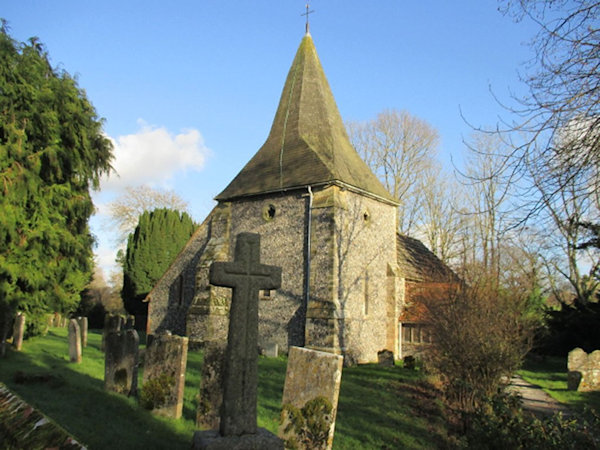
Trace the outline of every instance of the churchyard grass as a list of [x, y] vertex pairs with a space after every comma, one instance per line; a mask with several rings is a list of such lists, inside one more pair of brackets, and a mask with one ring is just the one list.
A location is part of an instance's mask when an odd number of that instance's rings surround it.
[[[0, 380], [26, 401], [50, 417], [94, 450], [118, 448], [123, 449], [189, 449], [195, 428], [196, 405], [203, 356], [197, 351], [189, 351], [188, 356], [182, 420], [175, 420], [157, 417], [140, 407], [136, 400], [105, 391], [103, 386], [104, 368], [104, 354], [100, 351], [101, 333], [96, 330], [90, 330], [87, 347], [83, 349], [83, 362], [79, 364], [69, 363], [67, 328], [52, 328], [47, 335], [25, 341], [22, 352], [10, 352], [7, 358], [0, 361]], [[343, 369], [334, 442], [334, 449], [435, 448], [444, 440], [445, 430], [440, 403], [432, 389], [424, 380], [422, 373], [397, 367], [386, 369], [375, 364]], [[259, 359], [258, 414], [258, 425], [276, 433], [278, 428], [280, 406], [287, 362], [286, 358], [261, 358]], [[140, 369], [138, 386], [142, 385], [142, 373]]]
[[571, 391], [567, 389], [567, 362], [566, 358], [556, 357], [546, 357], [539, 360], [527, 359], [518, 374], [525, 380], [540, 387], [552, 397], [558, 401], [576, 410], [580, 410], [586, 407], [590, 407], [600, 412], [600, 392], [583, 392]]

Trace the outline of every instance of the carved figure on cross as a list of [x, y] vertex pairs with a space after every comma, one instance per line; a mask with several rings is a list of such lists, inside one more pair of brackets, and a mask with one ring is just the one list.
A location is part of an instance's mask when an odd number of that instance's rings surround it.
[[228, 436], [257, 433], [256, 411], [257, 393], [258, 332], [258, 294], [260, 289], [278, 289], [281, 284], [281, 268], [260, 264], [260, 235], [251, 233], [240, 233], [237, 237], [233, 262], [215, 262], [210, 266], [209, 279], [212, 285], [233, 288], [230, 312], [228, 340], [225, 358], [223, 385], [223, 400], [221, 410], [220, 435]]

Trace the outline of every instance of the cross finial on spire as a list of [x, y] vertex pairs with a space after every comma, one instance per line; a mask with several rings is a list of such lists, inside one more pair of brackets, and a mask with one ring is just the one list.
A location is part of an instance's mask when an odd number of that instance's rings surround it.
[[309, 10], [310, 6], [309, 7], [309, 3], [306, 3], [306, 12], [300, 15], [302, 16], [306, 16], [306, 26], [305, 31], [306, 29], [306, 34], [309, 34], [309, 14], [314, 13], [314, 10]]

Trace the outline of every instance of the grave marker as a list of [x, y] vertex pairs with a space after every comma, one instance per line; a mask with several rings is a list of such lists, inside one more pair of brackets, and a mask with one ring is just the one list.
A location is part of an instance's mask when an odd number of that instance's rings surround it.
[[[152, 402], [152, 412], [162, 416], [179, 419], [182, 415], [185, 374], [187, 362], [188, 338], [165, 334], [156, 336], [149, 335], [144, 357], [143, 388], [142, 397]], [[148, 399], [145, 389], [155, 389], [159, 387], [164, 387], [164, 401], [160, 403], [160, 399]]]
[[225, 355], [223, 379], [223, 399], [220, 416], [220, 431], [197, 432], [194, 437], [193, 448], [200, 449], [241, 448], [271, 449], [283, 448], [282, 441], [267, 431], [257, 428], [256, 417], [258, 345], [258, 294], [260, 289], [278, 289], [281, 284], [281, 268], [260, 264], [260, 235], [251, 233], [241, 233], [237, 237], [233, 262], [214, 262], [210, 268], [209, 279], [213, 285], [233, 288], [230, 315], [227, 347]]
[[[343, 356], [292, 346], [289, 351], [288, 363], [282, 401], [282, 412], [283, 422], [280, 426], [278, 435], [290, 444], [294, 443], [299, 449], [331, 449], [334, 435], [335, 422], [343, 364]], [[303, 422], [298, 424], [291, 424], [290, 417], [295, 415], [294, 420]], [[297, 425], [302, 430], [297, 435], [293, 425]], [[313, 416], [306, 416], [309, 409], [313, 410]], [[315, 406], [302, 410], [308, 404]], [[314, 431], [321, 429], [321, 436]], [[315, 415], [314, 410], [318, 411], [319, 417]]]
[[102, 338], [101, 345], [101, 350], [105, 352], [105, 342], [108, 334], [112, 332], [120, 332], [123, 328], [123, 317], [119, 315], [107, 314], [104, 320], [104, 325]]
[[21, 312], [18, 312], [15, 319], [13, 330], [13, 345], [16, 351], [21, 351], [24, 336], [25, 326], [25, 314]]
[[576, 390], [581, 392], [596, 391], [600, 391], [600, 349], [588, 354], [582, 348], [576, 348], [568, 353], [568, 375], [567, 382], [569, 390]]
[[82, 359], [82, 355], [81, 334], [79, 325], [77, 319], [70, 319], [69, 323], [68, 330], [69, 352], [70, 362], [80, 363]]
[[80, 329], [81, 339], [81, 344], [82, 348], [83, 348], [87, 347], [88, 331], [88, 318], [86, 317], [77, 317], [77, 321]]
[[136, 330], [125, 330], [127, 331], [111, 332], [106, 337], [105, 360], [105, 373], [104, 382], [106, 390], [113, 391], [125, 395], [134, 395], [137, 390], [137, 378], [139, 351], [139, 338]]

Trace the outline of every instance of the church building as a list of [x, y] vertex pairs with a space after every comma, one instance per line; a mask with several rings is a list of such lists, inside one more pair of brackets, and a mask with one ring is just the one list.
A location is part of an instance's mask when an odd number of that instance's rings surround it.
[[[342, 354], [351, 361], [362, 363], [377, 360], [377, 352], [386, 349], [401, 355], [400, 318], [404, 308], [407, 282], [418, 282], [407, 278], [411, 264], [423, 264], [423, 259], [440, 274], [446, 275], [451, 272], [419, 242], [397, 234], [396, 212], [398, 204], [352, 147], [315, 49], [311, 35], [307, 32], [300, 44], [287, 77], [271, 129], [265, 143], [239, 173], [216, 198], [217, 204], [148, 296], [147, 333], [169, 332], [185, 336], [199, 344], [227, 339], [230, 289], [212, 286], [207, 278], [212, 261], [232, 261], [236, 237], [241, 231], [261, 234], [261, 263], [282, 267], [282, 283], [280, 289], [259, 292], [259, 345], [263, 349], [276, 343], [283, 352], [293, 345]], [[421, 273], [420, 280], [426, 282], [431, 280]], [[410, 256], [416, 247], [419, 258]]]

